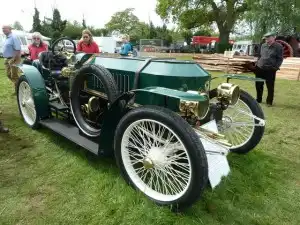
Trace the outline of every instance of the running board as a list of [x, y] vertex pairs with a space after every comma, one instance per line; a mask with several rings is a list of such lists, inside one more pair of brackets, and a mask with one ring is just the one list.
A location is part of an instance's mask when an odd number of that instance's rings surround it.
[[48, 119], [40, 121], [40, 124], [45, 127], [50, 129], [55, 132], [71, 141], [80, 146], [97, 155], [98, 155], [99, 144], [93, 141], [92, 141], [85, 137], [79, 134], [79, 130], [78, 127], [71, 124], [65, 121], [59, 119], [53, 118], [49, 119]]

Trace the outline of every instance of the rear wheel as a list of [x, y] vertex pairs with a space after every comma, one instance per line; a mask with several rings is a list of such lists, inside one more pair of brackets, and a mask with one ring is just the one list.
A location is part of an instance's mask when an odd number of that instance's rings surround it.
[[132, 110], [124, 116], [118, 125], [115, 135], [115, 152], [117, 163], [125, 180], [136, 189], [140, 191], [153, 201], [160, 205], [170, 205], [174, 211], [183, 209], [190, 206], [199, 198], [208, 182], [208, 166], [205, 151], [199, 138], [188, 123], [179, 116], [173, 112], [164, 108], [149, 106], [143, 106]]
[[276, 40], [276, 42], [282, 45], [283, 49], [283, 57], [285, 58], [289, 57], [293, 57], [294, 53], [293, 54], [293, 49], [290, 44], [289, 44], [286, 42], [282, 40]]
[[[89, 122], [83, 112], [82, 107], [83, 101], [82, 103], [81, 95], [83, 91], [87, 91], [92, 92], [91, 96], [95, 92], [103, 96], [92, 102], [96, 103], [97, 109], [101, 103], [101, 110], [106, 110], [112, 102], [116, 99], [118, 94], [117, 87], [113, 78], [110, 72], [105, 68], [101, 66], [97, 65], [85, 65], [81, 68], [80, 68], [73, 81], [71, 91], [71, 99], [70, 97], [71, 105], [71, 109], [76, 123], [80, 130], [86, 135], [92, 137], [96, 137], [100, 135], [101, 129], [99, 125], [95, 125], [96, 123]], [[88, 82], [91, 86], [85, 86]]]
[[35, 103], [33, 97], [31, 88], [25, 76], [23, 75], [19, 78], [17, 86], [17, 98], [19, 111], [24, 120], [27, 125], [33, 129], [35, 129], [39, 127], [39, 121], [36, 109]]
[[[260, 125], [259, 120], [253, 117], [257, 117], [264, 120], [264, 114], [260, 106], [254, 98], [244, 91], [241, 90], [240, 97], [238, 101], [234, 106], [230, 105], [227, 109], [223, 111], [223, 116], [222, 121], [218, 121], [217, 123], [219, 131], [221, 134], [225, 135], [226, 139], [232, 144], [231, 151], [237, 153], [247, 153], [257, 146], [261, 139], [264, 133], [264, 126]], [[217, 90], [213, 89], [210, 93], [210, 97], [212, 102], [216, 101]]]

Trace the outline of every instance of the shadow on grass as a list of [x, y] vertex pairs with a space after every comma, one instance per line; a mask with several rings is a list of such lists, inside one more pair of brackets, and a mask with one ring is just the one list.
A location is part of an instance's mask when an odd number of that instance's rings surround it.
[[74, 156], [82, 160], [86, 160], [89, 164], [91, 166], [97, 170], [100, 170], [105, 172], [110, 170], [112, 166], [115, 166], [116, 170], [112, 170], [116, 173], [113, 175], [115, 175], [119, 174], [117, 168], [117, 166], [115, 162], [114, 156], [100, 156], [96, 155], [84, 148], [78, 145], [64, 137], [58, 134], [47, 128], [42, 127], [37, 130], [41, 133], [49, 140], [54, 143], [61, 149], [66, 152], [70, 153], [74, 158]]

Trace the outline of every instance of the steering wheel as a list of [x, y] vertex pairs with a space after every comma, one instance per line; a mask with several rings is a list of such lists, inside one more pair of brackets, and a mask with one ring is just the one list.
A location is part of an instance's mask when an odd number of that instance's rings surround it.
[[[52, 44], [52, 49], [51, 49], [54, 56], [55, 54], [56, 56], [57, 52], [66, 53], [64, 52], [71, 53], [75, 54], [76, 52], [76, 46], [75, 42], [71, 39], [67, 37], [62, 37], [58, 39]], [[66, 41], [67, 41], [71, 43], [73, 45], [71, 49], [66, 47], [65, 42]]]
[[[53, 55], [64, 55], [69, 61], [73, 57], [76, 52], [76, 46], [75, 42], [71, 39], [67, 37], [62, 37], [58, 39], [52, 44], [51, 50]], [[67, 41], [72, 44], [72, 47], [67, 48], [66, 45], [66, 41]]]

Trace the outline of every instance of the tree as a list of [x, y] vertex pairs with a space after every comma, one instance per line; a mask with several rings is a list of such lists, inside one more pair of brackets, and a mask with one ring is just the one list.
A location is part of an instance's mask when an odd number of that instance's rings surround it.
[[41, 22], [42, 31], [43, 35], [48, 37], [52, 37], [52, 28], [51, 26], [52, 20], [53, 19], [49, 18], [44, 17], [44, 19], [42, 23]]
[[164, 44], [164, 45], [169, 46], [171, 45], [169, 44], [171, 44], [173, 40], [171, 39], [173, 38], [171, 33], [167, 28], [166, 24], [165, 24], [161, 27], [156, 27], [156, 38], [161, 39], [163, 40]]
[[35, 12], [33, 18], [33, 23], [31, 32], [42, 32], [41, 20], [40, 20], [39, 16], [39, 12], [37, 8], [34, 8]]
[[201, 26], [197, 28], [193, 34], [193, 36], [214, 36], [219, 34], [215, 34], [214, 30], [209, 26]]
[[62, 37], [61, 36], [63, 32], [66, 27], [67, 22], [66, 20], [62, 20], [61, 17], [59, 10], [55, 8], [53, 11], [53, 16], [51, 24], [52, 32], [52, 37], [54, 40], [60, 37]]
[[148, 24], [147, 24], [143, 22], [140, 22], [129, 32], [130, 40], [132, 43], [137, 42], [141, 39], [149, 38], [149, 28]]
[[150, 21], [149, 28], [149, 39], [157, 38], [156, 37], [157, 35], [155, 27], [152, 22], [153, 21]]
[[235, 24], [241, 17], [244, 13], [250, 9], [248, 0], [222, 0], [220, 1], [214, 0], [157, 0], [156, 12], [163, 19], [167, 21], [171, 17], [174, 22], [179, 22], [180, 26], [186, 29], [189, 29], [201, 27], [203, 25], [210, 25], [216, 22], [219, 32], [220, 43], [219, 46], [219, 52], [222, 52], [226, 49], [229, 42], [229, 36], [233, 29]]
[[130, 41], [134, 43], [135, 42], [142, 38], [147, 38], [149, 35], [149, 28], [147, 24], [143, 22], [139, 21], [138, 17], [132, 13], [134, 9], [130, 8], [128, 8], [122, 11], [118, 12], [117, 12], [112, 16], [110, 21], [105, 25], [105, 27], [108, 33], [115, 34], [115, 35], [128, 34], [130, 37]]
[[66, 26], [63, 32], [63, 36], [66, 36], [72, 39], [80, 39], [81, 37], [82, 28], [81, 24], [77, 21], [75, 21], [77, 20], [73, 21], [73, 23], [69, 22], [67, 22]]
[[117, 12], [112, 16], [110, 21], [105, 25], [105, 28], [110, 32], [114, 32], [124, 34], [129, 34], [140, 22], [137, 16], [133, 14], [133, 8], [127, 8], [127, 9]]
[[19, 21], [15, 21], [12, 27], [14, 29], [23, 31], [24, 30], [23, 27]]
[[245, 19], [249, 25], [252, 30], [253, 38], [255, 40], [260, 40], [263, 34], [269, 31], [276, 31], [280, 33], [286, 31], [293, 32], [294, 27], [300, 28], [300, 4], [296, 4], [296, 0], [279, 0], [273, 1], [262, 0], [258, 1], [254, 1], [252, 5], [252, 10], [246, 13]]
[[185, 41], [189, 46], [190, 44], [193, 36], [193, 32], [190, 30], [186, 29], [182, 29], [180, 32], [182, 37], [183, 37]]
[[82, 26], [85, 30], [87, 26], [86, 27], [86, 22], [84, 18], [83, 18], [82, 22]]

